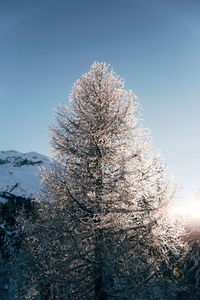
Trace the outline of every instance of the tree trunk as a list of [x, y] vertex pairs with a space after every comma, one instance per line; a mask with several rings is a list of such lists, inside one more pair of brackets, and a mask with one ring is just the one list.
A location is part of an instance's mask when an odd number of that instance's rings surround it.
[[[105, 289], [104, 274], [103, 266], [104, 262], [104, 257], [102, 245], [103, 245], [103, 232], [101, 229], [97, 228], [95, 238], [96, 247], [95, 248], [95, 259], [98, 264], [96, 268], [95, 269], [95, 288], [94, 286], [95, 294], [95, 300], [107, 300], [107, 294], [104, 289]], [[96, 169], [98, 176], [98, 177], [95, 184], [96, 186], [96, 197], [97, 209], [97, 213], [98, 213], [100, 217], [102, 213], [102, 202], [103, 180], [103, 176], [101, 160], [101, 155], [99, 147], [98, 149], [96, 149], [98, 154], [98, 158], [96, 162]], [[101, 222], [101, 220], [99, 216], [97, 219], [97, 224]]]

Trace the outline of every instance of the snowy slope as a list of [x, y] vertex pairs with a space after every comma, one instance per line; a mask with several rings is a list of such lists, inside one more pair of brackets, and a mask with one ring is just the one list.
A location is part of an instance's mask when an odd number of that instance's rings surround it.
[[[10, 193], [16, 196], [21, 196], [27, 198], [34, 198], [39, 191], [41, 187], [40, 178], [40, 172], [39, 168], [43, 166], [48, 168], [50, 164], [49, 158], [36, 152], [30, 152], [25, 154], [15, 151], [12, 150], [8, 151], [0, 151], [0, 196], [4, 192]], [[0, 197], [0, 202], [6, 202], [5, 198]]]

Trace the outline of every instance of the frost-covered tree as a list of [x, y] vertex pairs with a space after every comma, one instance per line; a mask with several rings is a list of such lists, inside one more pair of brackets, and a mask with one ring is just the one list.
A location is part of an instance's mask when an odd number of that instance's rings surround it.
[[38, 263], [37, 276], [41, 276], [46, 294], [51, 294], [48, 299], [93, 299], [97, 300], [116, 299], [166, 299], [173, 299], [169, 291], [169, 278], [173, 278], [175, 271], [172, 263], [178, 252], [176, 245], [177, 234], [174, 227], [167, 219], [167, 207], [173, 194], [168, 178], [165, 173], [165, 166], [160, 158], [153, 152], [150, 140], [146, 130], [142, 128], [137, 100], [131, 91], [125, 90], [123, 81], [111, 70], [107, 64], [95, 62], [89, 71], [76, 82], [70, 95], [69, 104], [60, 106], [57, 112], [57, 125], [51, 129], [51, 140], [54, 157], [51, 170], [43, 173], [44, 187], [46, 203], [41, 209], [41, 218], [34, 230], [37, 232], [31, 247], [32, 255]]

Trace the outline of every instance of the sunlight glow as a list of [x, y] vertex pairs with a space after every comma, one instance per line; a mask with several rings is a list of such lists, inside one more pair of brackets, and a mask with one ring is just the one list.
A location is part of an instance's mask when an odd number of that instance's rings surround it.
[[189, 202], [182, 205], [178, 205], [173, 207], [171, 211], [172, 213], [173, 214], [177, 216], [183, 217], [190, 220], [197, 222], [200, 222], [200, 201], [198, 200], [194, 200]]

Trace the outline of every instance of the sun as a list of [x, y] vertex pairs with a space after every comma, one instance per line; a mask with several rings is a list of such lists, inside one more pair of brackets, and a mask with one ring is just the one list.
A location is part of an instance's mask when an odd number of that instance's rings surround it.
[[193, 200], [191, 201], [181, 205], [177, 205], [172, 208], [172, 214], [183, 217], [183, 218], [200, 223], [200, 200]]

